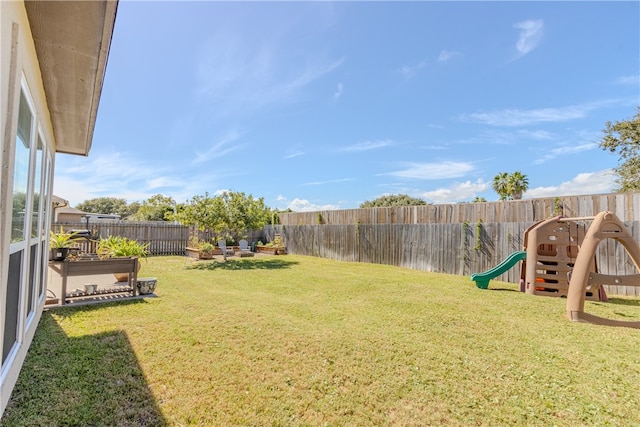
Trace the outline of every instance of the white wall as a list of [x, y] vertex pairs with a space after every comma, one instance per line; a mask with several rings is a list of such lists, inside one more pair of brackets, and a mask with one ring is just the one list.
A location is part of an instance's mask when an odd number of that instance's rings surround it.
[[[24, 4], [20, 1], [0, 1], [0, 134], [2, 138], [2, 149], [0, 153], [0, 334], [0, 353], [4, 357], [0, 374], [0, 414], [4, 411], [34, 335], [44, 304], [44, 293], [40, 290], [46, 274], [44, 253], [48, 245], [47, 236], [41, 233], [49, 228], [46, 210], [50, 209], [51, 185], [55, 148], [52, 128], [37, 57]], [[26, 204], [23, 214], [26, 222], [24, 239], [12, 239], [13, 202], [15, 171], [27, 171]], [[24, 148], [28, 162], [16, 165], [16, 136], [21, 92], [25, 94], [33, 117], [29, 147]], [[7, 303], [7, 293], [11, 260], [20, 259], [20, 278], [16, 292], [19, 307]], [[16, 319], [16, 339], [12, 345], [5, 345], [7, 312], [18, 312]], [[38, 136], [43, 144], [43, 150], [37, 151]], [[39, 180], [36, 173], [38, 161], [40, 165]], [[42, 191], [40, 199], [33, 195]]]

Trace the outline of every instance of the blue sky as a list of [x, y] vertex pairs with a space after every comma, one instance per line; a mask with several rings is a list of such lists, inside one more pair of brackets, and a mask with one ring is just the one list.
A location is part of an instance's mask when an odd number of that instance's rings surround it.
[[357, 208], [362, 202], [388, 194], [408, 194], [436, 204], [471, 201], [476, 197], [498, 200], [490, 185], [496, 173], [521, 171], [530, 178], [526, 198], [611, 192], [615, 185], [612, 170], [619, 158], [598, 148], [605, 122], [633, 118], [640, 101], [640, 2], [140, 2], [120, 1], [90, 156], [57, 155], [54, 192], [74, 204], [96, 197], [118, 197], [140, 202], [159, 192], [182, 203], [194, 196], [233, 190], [264, 198], [268, 207], [298, 211]]

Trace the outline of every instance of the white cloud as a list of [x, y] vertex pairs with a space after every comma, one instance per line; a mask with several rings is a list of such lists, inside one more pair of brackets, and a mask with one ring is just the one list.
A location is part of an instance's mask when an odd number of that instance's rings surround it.
[[303, 156], [305, 152], [299, 151], [284, 156], [285, 159], [295, 158], [296, 157]]
[[557, 157], [571, 154], [575, 154], [580, 152], [587, 151], [597, 148], [599, 144], [593, 143], [584, 143], [584, 144], [569, 146], [565, 146], [557, 148], [551, 150], [545, 155], [541, 158], [535, 160], [533, 164], [541, 164], [549, 160], [553, 159]]
[[107, 152], [91, 157], [73, 157], [71, 156], [57, 157], [56, 169], [62, 174], [68, 175], [80, 181], [85, 181], [90, 180], [97, 176], [100, 181], [105, 180], [130, 177], [140, 174], [139, 170], [134, 169], [127, 167], [136, 161], [127, 155], [119, 152]]
[[80, 180], [76, 177], [56, 172], [56, 176], [54, 182], [54, 194], [69, 200], [71, 206], [75, 206], [87, 200], [100, 197], [110, 197], [123, 198], [128, 202], [145, 200], [158, 192], [149, 187], [143, 182], [138, 185], [129, 185], [129, 180], [125, 183], [121, 180], [101, 180], [96, 176]]
[[636, 85], [640, 84], [640, 74], [635, 74], [637, 75], [620, 76], [615, 82], [616, 84], [629, 85]]
[[229, 176], [234, 171], [207, 170], [203, 172], [192, 170], [188, 167], [176, 169], [176, 164], [163, 164], [140, 157], [116, 152], [104, 152], [97, 149], [88, 157], [57, 155], [54, 183], [54, 194], [70, 201], [72, 207], [84, 201], [99, 197], [113, 197], [126, 199], [128, 203], [145, 200], [155, 194], [161, 193], [172, 197], [179, 202], [185, 201], [197, 194], [203, 194], [206, 190], [212, 195], [220, 175]]
[[334, 179], [332, 180], [320, 181], [310, 182], [302, 184], [302, 185], [307, 186], [313, 186], [329, 184], [336, 183], [354, 181], [354, 179], [352, 178], [342, 178], [338, 179]]
[[522, 198], [535, 198], [592, 194], [598, 194], [611, 193], [615, 187], [615, 183], [616, 175], [611, 169], [596, 172], [580, 173], [569, 181], [564, 182], [556, 186], [543, 187], [539, 187], [527, 190]]
[[333, 95], [333, 99], [336, 100], [340, 98], [341, 98], [342, 94], [343, 94], [344, 86], [342, 83], [338, 83], [337, 86], [336, 90]]
[[438, 61], [441, 62], [446, 62], [460, 54], [459, 52], [453, 51], [442, 50], [439, 55], [438, 57]]
[[588, 112], [596, 108], [596, 104], [586, 104], [559, 108], [545, 108], [525, 110], [517, 109], [509, 109], [467, 114], [462, 116], [460, 120], [474, 122], [495, 126], [520, 126], [551, 122], [561, 122], [584, 118]]
[[458, 117], [461, 121], [480, 123], [493, 126], [520, 126], [531, 125], [539, 123], [556, 123], [585, 118], [589, 112], [602, 108], [621, 105], [623, 106], [632, 105], [633, 99], [602, 99], [602, 100], [563, 107], [534, 108], [527, 110], [513, 108], [475, 113], [464, 114]]
[[523, 56], [527, 54], [537, 47], [542, 38], [543, 28], [544, 25], [543, 20], [529, 20], [515, 23], [513, 28], [520, 29], [519, 37], [516, 43], [516, 48], [520, 56]]
[[420, 69], [424, 68], [426, 65], [426, 61], [422, 60], [422, 61], [416, 64], [402, 66], [398, 71], [405, 79], [409, 79], [416, 75]]
[[314, 61], [307, 63], [303, 72], [295, 78], [282, 85], [279, 89], [283, 89], [285, 93], [291, 93], [306, 86], [322, 76], [331, 72], [335, 69], [342, 65], [345, 60], [345, 57], [330, 62], [324, 61]]
[[483, 145], [487, 144], [498, 145], [511, 145], [521, 140], [513, 132], [493, 129], [484, 129], [478, 134], [462, 139], [455, 139], [449, 142], [457, 145], [464, 144]]
[[488, 190], [491, 186], [479, 178], [476, 182], [468, 181], [457, 183], [448, 188], [441, 188], [436, 190], [419, 193], [419, 197], [422, 198], [431, 203], [440, 204], [454, 203], [464, 201], [472, 201], [476, 196], [478, 194]]
[[275, 36], [253, 41], [251, 35], [238, 32], [220, 30], [217, 34], [208, 39], [203, 47], [198, 68], [199, 93], [208, 107], [210, 116], [219, 119], [237, 115], [247, 115], [262, 109], [296, 101], [303, 89], [325, 75], [335, 70], [345, 62], [345, 58], [331, 59], [321, 53], [311, 52], [293, 56], [287, 51], [289, 47]]
[[449, 148], [446, 146], [428, 145], [426, 146], [420, 146], [420, 148], [428, 150], [445, 150]]
[[176, 180], [168, 177], [157, 177], [146, 180], [146, 188], [151, 189], [166, 187], [172, 187], [176, 185]]
[[193, 161], [193, 163], [200, 163], [222, 157], [230, 152], [234, 151], [241, 146], [235, 142], [240, 138], [241, 135], [234, 131], [230, 131], [230, 132], [213, 145], [204, 153], [196, 153], [196, 157]]
[[79, 180], [70, 175], [60, 176], [56, 176], [54, 182], [54, 194], [69, 201], [71, 207], [75, 206], [84, 201], [90, 199], [97, 197], [101, 197], [103, 193], [100, 188], [98, 188], [84, 180]]
[[288, 208], [295, 212], [307, 212], [327, 210], [337, 210], [341, 208], [339, 205], [334, 205], [330, 204], [324, 205], [320, 205], [314, 204], [309, 201], [305, 199], [300, 199], [296, 198], [287, 204], [287, 208]]
[[[95, 154], [90, 157], [66, 156], [57, 156], [54, 183], [54, 193], [59, 196], [70, 201], [72, 207], [86, 200], [98, 197], [115, 197], [136, 200], [143, 194], [153, 173], [160, 173], [163, 168], [146, 164], [145, 160], [117, 152], [104, 152]], [[129, 187], [134, 190], [128, 190], [130, 182], [136, 184]]]
[[390, 140], [377, 140], [375, 141], [366, 141], [347, 146], [340, 148], [340, 151], [356, 152], [373, 150], [386, 147], [395, 145], [394, 141]]
[[521, 136], [535, 140], [550, 140], [554, 139], [554, 135], [551, 133], [547, 131], [541, 130], [534, 131], [528, 130], [520, 130], [517, 132], [519, 136]]
[[411, 163], [403, 170], [380, 174], [378, 175], [387, 175], [404, 178], [427, 180], [458, 178], [463, 176], [474, 170], [474, 166], [470, 163], [466, 162], [461, 162], [445, 161], [437, 163]]

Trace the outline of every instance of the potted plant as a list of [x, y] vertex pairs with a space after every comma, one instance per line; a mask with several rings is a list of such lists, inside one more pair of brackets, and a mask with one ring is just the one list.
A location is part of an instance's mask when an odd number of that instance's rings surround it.
[[51, 253], [50, 259], [57, 261], [63, 261], [68, 255], [70, 246], [72, 245], [78, 233], [76, 232], [72, 232], [68, 233], [63, 231], [61, 226], [59, 232], [50, 231], [50, 240], [49, 242]]
[[199, 258], [202, 259], [212, 259], [215, 250], [215, 246], [211, 243], [207, 242], [200, 244], [199, 253]]
[[[147, 257], [147, 252], [148, 244], [142, 244], [134, 240], [119, 236], [110, 236], [100, 240], [96, 249], [97, 253], [100, 258], [132, 257], [145, 258]], [[128, 273], [122, 274], [113, 273], [118, 282], [128, 281]], [[138, 272], [141, 267], [141, 265], [138, 261]]]

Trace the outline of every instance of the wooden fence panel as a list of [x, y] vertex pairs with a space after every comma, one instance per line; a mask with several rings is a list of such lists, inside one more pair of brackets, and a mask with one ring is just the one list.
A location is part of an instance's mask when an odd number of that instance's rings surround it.
[[283, 226], [320, 224], [318, 217], [322, 218], [321, 225], [356, 224], [409, 224], [432, 223], [474, 223], [481, 219], [484, 223], [523, 222], [536, 222], [560, 214], [566, 217], [574, 217], [591, 216], [603, 210], [611, 210], [623, 221], [637, 220], [640, 209], [640, 193], [622, 193], [620, 194], [590, 195], [474, 203], [463, 203], [443, 205], [432, 205], [389, 207], [312, 212], [279, 213], [280, 222]]
[[[122, 236], [149, 245], [148, 250], [149, 255], [183, 255], [189, 235], [189, 229], [183, 226], [162, 222], [138, 222], [116, 221], [102, 221], [89, 224], [91, 239], [78, 242], [84, 252], [96, 253], [97, 240], [113, 235]], [[59, 230], [61, 226], [64, 231], [77, 230], [84, 230], [88, 227], [86, 223], [54, 223], [51, 230]]]
[[[560, 214], [566, 217], [589, 217], [604, 210], [612, 210], [625, 224], [640, 243], [640, 193], [617, 194], [478, 203], [377, 208], [279, 214], [281, 224], [246, 233], [249, 243], [260, 241], [267, 242], [274, 240], [275, 234], [280, 234], [290, 253], [323, 257], [339, 260], [394, 265], [417, 270], [439, 272], [466, 276], [492, 268], [512, 253], [523, 248], [524, 231], [535, 222]], [[121, 221], [92, 223], [91, 230], [95, 236], [121, 235], [150, 244], [150, 255], [183, 254], [190, 235], [197, 231], [202, 240], [216, 240], [211, 231], [200, 231], [162, 222], [156, 223], [135, 223]], [[620, 244], [608, 239], [600, 244], [596, 256], [599, 269], [603, 274], [639, 274], [634, 264]], [[608, 292], [625, 295], [640, 295], [640, 287], [609, 287]], [[496, 279], [517, 283], [520, 278], [520, 270], [513, 268]], [[86, 228], [86, 224], [54, 224], [51, 229], [56, 230], [62, 225], [65, 230]], [[585, 229], [591, 224], [585, 220]]]
[[[393, 265], [412, 269], [468, 276], [475, 272], [485, 271], [497, 265], [513, 252], [524, 249], [524, 232], [533, 222], [519, 223], [435, 224], [377, 224], [288, 226], [283, 234], [289, 253], [325, 257], [331, 259]], [[603, 274], [638, 274], [632, 261], [622, 246], [613, 240], [606, 240], [599, 246], [597, 256], [598, 267]], [[513, 268], [495, 279], [518, 284], [521, 276], [520, 268]], [[638, 287], [611, 287], [610, 292], [623, 295], [640, 295]], [[640, 241], [640, 220], [625, 224], [633, 233], [636, 240]]]

